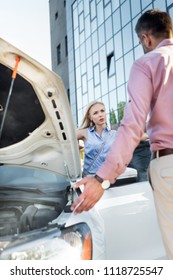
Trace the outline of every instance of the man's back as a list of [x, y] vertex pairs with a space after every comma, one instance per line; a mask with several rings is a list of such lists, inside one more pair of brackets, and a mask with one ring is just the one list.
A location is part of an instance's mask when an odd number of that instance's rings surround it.
[[[150, 137], [151, 150], [154, 151], [162, 149], [166, 147], [168, 148], [172, 148], [172, 137], [173, 125], [172, 121], [173, 113], [172, 109], [173, 107], [173, 39], [165, 39], [158, 45], [156, 49], [146, 54], [136, 61], [133, 66], [132, 71], [132, 77], [137, 75], [138, 79], [137, 85], [141, 84], [144, 85], [142, 90], [140, 90], [140, 95], [143, 100], [143, 104], [141, 104], [145, 111], [146, 103], [151, 104], [150, 120], [148, 124], [147, 131]], [[133, 89], [133, 96], [138, 91]], [[135, 81], [132, 86], [136, 86]], [[129, 82], [129, 88], [131, 85]], [[139, 98], [135, 96], [136, 99]]]

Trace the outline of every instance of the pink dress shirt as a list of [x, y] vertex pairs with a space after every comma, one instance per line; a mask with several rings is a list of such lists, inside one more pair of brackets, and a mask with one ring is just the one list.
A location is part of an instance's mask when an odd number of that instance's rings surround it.
[[105, 161], [99, 169], [97, 175], [104, 179], [109, 179], [112, 184], [118, 176], [123, 173], [126, 167], [129, 163], [132, 157], [134, 150], [139, 143], [145, 129], [147, 119], [148, 117], [147, 130], [150, 139], [151, 151], [155, 151], [166, 148], [173, 148], [173, 38], [163, 40], [154, 50], [144, 55], [139, 59], [135, 61], [132, 67], [127, 88], [128, 89], [129, 101], [125, 108], [124, 117], [118, 130], [114, 141]]

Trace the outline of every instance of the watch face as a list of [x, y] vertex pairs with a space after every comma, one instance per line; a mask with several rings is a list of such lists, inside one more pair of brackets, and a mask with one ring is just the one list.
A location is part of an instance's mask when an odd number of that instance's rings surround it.
[[103, 189], [105, 189], [109, 188], [110, 184], [110, 181], [108, 180], [104, 180], [102, 184], [101, 184]]

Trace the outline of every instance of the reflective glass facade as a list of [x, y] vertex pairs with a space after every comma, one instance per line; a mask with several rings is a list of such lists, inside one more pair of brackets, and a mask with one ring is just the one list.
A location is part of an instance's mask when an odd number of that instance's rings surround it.
[[[68, 45], [69, 84], [70, 94], [70, 101], [72, 110], [76, 124], [80, 125], [82, 119], [87, 105], [91, 100], [101, 100], [106, 104], [107, 115], [112, 108], [117, 115], [118, 104], [123, 101], [126, 102], [128, 98], [126, 88], [129, 74], [133, 61], [140, 57], [143, 53], [134, 29], [138, 17], [146, 10], [153, 8], [158, 8], [169, 12], [173, 16], [173, 0], [85, 0], [67, 0], [66, 5], [67, 31]], [[107, 119], [109, 121], [109, 115]]]

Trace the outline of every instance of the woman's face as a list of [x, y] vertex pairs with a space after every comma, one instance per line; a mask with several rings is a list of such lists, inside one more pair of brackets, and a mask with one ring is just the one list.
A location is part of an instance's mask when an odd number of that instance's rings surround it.
[[90, 108], [89, 113], [90, 120], [94, 122], [96, 126], [97, 125], [102, 125], [106, 123], [106, 114], [104, 105], [100, 104], [95, 104]]

